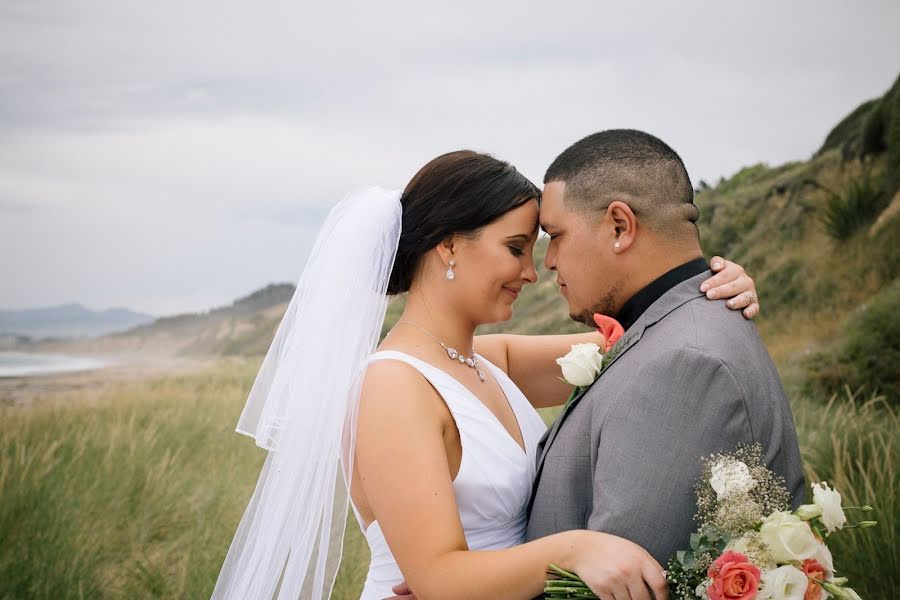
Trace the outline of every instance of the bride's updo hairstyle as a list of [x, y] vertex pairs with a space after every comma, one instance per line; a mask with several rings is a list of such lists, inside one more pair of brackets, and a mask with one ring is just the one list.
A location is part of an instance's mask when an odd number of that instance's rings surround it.
[[476, 239], [480, 229], [510, 211], [532, 200], [540, 200], [540, 190], [510, 164], [487, 155], [468, 150], [461, 150], [439, 156], [423, 166], [407, 185], [401, 196], [402, 214], [402, 228], [397, 254], [387, 289], [389, 295], [401, 294], [408, 291], [417, 272], [422, 256], [453, 234]]

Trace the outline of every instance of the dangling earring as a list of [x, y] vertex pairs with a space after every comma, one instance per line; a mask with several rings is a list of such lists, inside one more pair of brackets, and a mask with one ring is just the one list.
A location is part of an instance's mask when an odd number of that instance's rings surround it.
[[446, 279], [448, 280], [452, 280], [455, 278], [455, 274], [452, 268], [456, 265], [455, 260], [451, 259], [449, 262], [449, 267], [446, 273]]

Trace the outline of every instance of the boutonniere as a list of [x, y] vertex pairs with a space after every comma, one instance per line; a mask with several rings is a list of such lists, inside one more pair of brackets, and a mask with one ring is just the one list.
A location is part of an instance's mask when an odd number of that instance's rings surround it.
[[573, 345], [570, 352], [556, 360], [562, 369], [563, 381], [573, 386], [573, 390], [566, 402], [566, 406], [593, 383], [603, 371], [622, 350], [628, 340], [624, 336], [624, 329], [615, 319], [601, 314], [595, 314], [594, 319], [599, 331], [605, 336], [606, 340], [605, 348], [601, 348], [597, 343], [586, 343]]

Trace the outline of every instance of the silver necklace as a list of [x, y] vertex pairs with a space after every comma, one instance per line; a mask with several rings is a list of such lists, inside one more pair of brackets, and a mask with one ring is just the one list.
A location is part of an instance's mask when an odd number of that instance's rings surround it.
[[402, 320], [397, 322], [397, 325], [402, 324], [408, 324], [417, 328], [437, 341], [446, 352], [450, 359], [474, 369], [482, 382], [486, 381], [485, 376], [479, 365], [477, 356], [473, 347], [471, 351], [472, 357], [467, 357], [458, 352], [455, 348], [446, 346], [443, 342], [426, 329], [417, 324], [410, 321]]

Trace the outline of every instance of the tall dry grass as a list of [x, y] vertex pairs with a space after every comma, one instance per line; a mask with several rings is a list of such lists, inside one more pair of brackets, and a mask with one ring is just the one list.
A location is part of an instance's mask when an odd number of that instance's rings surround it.
[[[52, 406], [0, 410], [0, 599], [129, 598], [208, 598], [235, 529], [253, 489], [264, 455], [250, 440], [232, 431], [256, 370], [252, 364], [189, 376], [171, 377], [126, 385], [102, 395], [63, 397]], [[897, 412], [880, 398], [863, 402], [846, 395], [827, 403], [805, 398], [795, 398], [794, 408], [809, 479], [826, 479], [841, 489], [852, 503], [865, 502], [878, 506], [881, 525], [874, 530], [846, 532], [836, 540], [837, 564], [867, 598], [890, 598], [896, 580], [884, 575], [900, 571], [897, 556], [897, 491], [896, 449]], [[348, 521], [343, 562], [333, 598], [357, 598], [368, 566], [368, 549], [352, 517]]]
[[899, 429], [897, 406], [878, 394], [863, 398], [848, 388], [842, 394], [836, 394], [824, 405], [815, 399], [800, 397], [792, 402], [808, 482], [826, 481], [842, 493], [845, 506], [871, 505], [877, 510], [873, 513], [847, 512], [851, 521], [874, 519], [879, 521], [877, 528], [862, 530], [847, 530], [835, 533], [829, 543], [834, 553], [836, 566], [842, 575], [850, 578], [851, 585], [866, 599], [895, 598], [900, 585], [900, 524], [897, 519], [900, 509], [900, 475], [897, 436]]
[[263, 457], [253, 445], [233, 433], [235, 417], [252, 381], [251, 373], [223, 370], [196, 376], [161, 379], [128, 385], [99, 397], [64, 397], [52, 406], [2, 410], [0, 420], [0, 598], [206, 598], [241, 513], [241, 504], [249, 499]]

